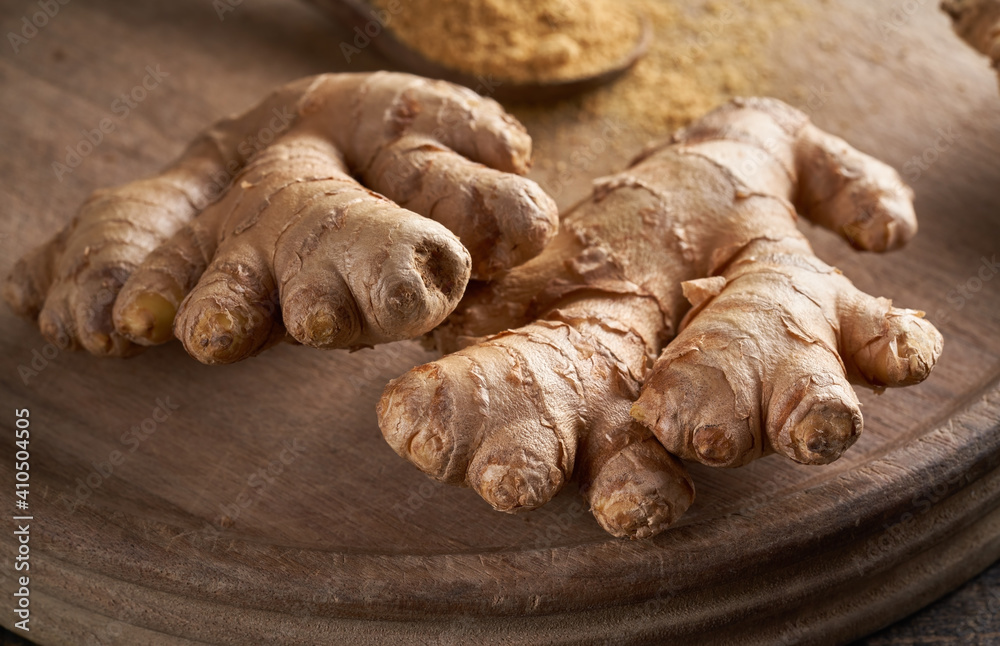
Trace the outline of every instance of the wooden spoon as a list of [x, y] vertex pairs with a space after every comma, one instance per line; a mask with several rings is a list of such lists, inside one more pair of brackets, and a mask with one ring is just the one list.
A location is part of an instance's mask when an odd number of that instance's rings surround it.
[[[501, 101], [538, 102], [557, 100], [581, 93], [611, 82], [624, 74], [646, 53], [652, 38], [652, 30], [647, 20], [642, 21], [640, 36], [631, 51], [621, 59], [601, 72], [576, 78], [559, 80], [520, 82], [488, 76], [478, 76], [457, 70], [429, 59], [419, 52], [402, 43], [389, 28], [382, 25], [373, 12], [378, 10], [363, 0], [306, 0], [336, 22], [352, 30], [356, 27], [370, 39], [370, 43], [387, 59], [401, 70], [431, 78], [442, 79], [469, 87], [481, 94]], [[379, 30], [372, 37], [373, 25]]]

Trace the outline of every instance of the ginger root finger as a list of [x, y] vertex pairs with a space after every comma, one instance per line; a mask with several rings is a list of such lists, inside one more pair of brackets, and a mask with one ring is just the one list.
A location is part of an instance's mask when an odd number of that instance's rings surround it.
[[176, 314], [183, 300], [205, 272], [218, 247], [218, 233], [226, 213], [224, 202], [211, 205], [196, 218], [184, 226], [173, 236], [151, 252], [123, 285], [114, 305], [113, 320], [116, 330], [133, 343], [145, 346], [161, 344], [174, 338], [173, 327]]
[[724, 288], [703, 307], [689, 315], [680, 334], [669, 344], [655, 364], [631, 413], [649, 427], [671, 453], [714, 466], [740, 466], [775, 449], [796, 461], [814, 464], [828, 463], [841, 455], [861, 433], [860, 405], [845, 376], [838, 348], [837, 334], [832, 324], [839, 295], [836, 289], [848, 281], [815, 259], [787, 255], [792, 249], [806, 250], [804, 243], [757, 241], [748, 246], [730, 265]]
[[857, 297], [841, 305], [841, 354], [844, 358], [850, 380], [876, 389], [914, 385], [927, 378], [943, 349], [943, 338], [921, 311], [895, 308], [888, 299], [876, 299], [859, 292]]
[[652, 435], [647, 434], [645, 438], [631, 443], [609, 457], [601, 464], [592, 479], [581, 478], [581, 487], [596, 520], [608, 533], [620, 538], [646, 538], [656, 535], [679, 519], [693, 502], [695, 491], [693, 481], [682, 463], [668, 452]]
[[491, 278], [538, 255], [558, 228], [557, 210], [551, 198], [532, 182], [518, 176], [475, 163], [428, 139], [420, 137], [406, 137], [379, 152], [370, 172], [386, 185], [385, 190], [400, 206], [430, 216], [456, 234], [474, 258], [471, 276], [482, 279]]
[[[523, 175], [531, 168], [531, 140], [524, 127], [495, 101], [462, 86], [401, 73], [378, 72], [371, 74], [333, 74], [317, 77], [316, 90], [302, 104], [303, 114], [318, 113], [329, 116], [323, 120], [338, 147], [345, 152], [348, 164], [362, 174], [368, 172], [378, 153], [385, 144], [410, 134], [424, 135], [469, 159], [504, 172]], [[378, 175], [365, 178], [374, 189], [383, 192]], [[350, 115], [350, 127], [346, 127], [342, 115]]]
[[856, 249], [881, 252], [901, 248], [917, 233], [917, 219], [912, 205], [913, 191], [902, 182], [896, 171], [887, 165], [856, 150], [840, 139], [809, 124], [802, 129], [797, 142], [796, 158], [798, 163], [799, 191], [793, 198], [797, 208], [815, 223], [838, 233]]
[[941, 335], [916, 312], [892, 308], [890, 302], [860, 293], [843, 275], [813, 257], [804, 240], [760, 241], [750, 244], [722, 273], [726, 285], [686, 318], [683, 329], [658, 358], [631, 413], [651, 429], [667, 449], [681, 457], [715, 466], [739, 466], [773, 450], [801, 463], [824, 464], [836, 459], [856, 441], [862, 430], [861, 407], [848, 381], [879, 389], [915, 384], [927, 377], [942, 349]]
[[[489, 278], [517, 265], [543, 249], [558, 228], [556, 204], [532, 181], [520, 176], [530, 169], [531, 141], [523, 126], [506, 113], [498, 103], [459, 86], [397, 73], [381, 72], [369, 75], [329, 75], [318, 78], [313, 92], [301, 102], [303, 115], [351, 115], [353, 123], [349, 126], [330, 118], [316, 120], [315, 124], [343, 153], [348, 166], [368, 186], [403, 206], [411, 202], [414, 210], [451, 228], [471, 249], [486, 256], [474, 256], [474, 277]], [[431, 200], [414, 195], [428, 190]], [[483, 165], [474, 170], [469, 161]], [[503, 253], [516, 248], [520, 253]]]
[[30, 251], [15, 263], [11, 273], [5, 281], [3, 287], [3, 298], [17, 315], [36, 320], [45, 302], [46, 296], [54, 281], [55, 264], [63, 252], [71, 227], [65, 227], [48, 242]]
[[119, 289], [144, 258], [194, 217], [222, 191], [234, 171], [246, 163], [239, 150], [247, 134], [261, 132], [298, 97], [309, 83], [300, 81], [279, 89], [241, 116], [225, 118], [195, 139], [179, 157], [159, 175], [114, 188], [94, 191], [71, 222], [42, 247], [19, 260], [4, 284], [4, 298], [18, 314], [37, 319], [43, 336], [63, 347], [83, 348], [97, 355], [127, 356], [142, 350], [113, 327], [112, 310]]
[[[135, 273], [123, 293], [134, 316], [134, 303], [156, 301], [174, 303], [178, 289], [191, 289], [177, 309], [174, 331], [191, 355], [206, 363], [230, 363], [256, 354], [285, 332], [280, 304], [289, 304], [287, 326], [299, 342], [322, 347], [352, 348], [418, 336], [440, 322], [457, 304], [469, 275], [470, 257], [455, 236], [441, 225], [399, 207], [352, 180], [338, 150], [320, 135], [295, 127], [264, 151], [235, 180], [241, 191], [233, 191], [203, 214], [202, 227], [215, 223], [214, 242], [191, 243], [197, 236], [180, 237], [176, 253], [154, 255]], [[192, 286], [200, 260], [210, 256], [211, 260]], [[164, 266], [172, 258], [174, 267]]]
[[576, 472], [581, 490], [598, 524], [615, 537], [644, 538], [655, 535], [675, 522], [693, 502], [695, 489], [693, 481], [682, 463], [667, 451], [645, 427], [630, 418], [627, 404], [591, 416], [591, 426], [581, 437]]
[[648, 346], [662, 332], [663, 322], [655, 303], [643, 297], [616, 299], [577, 298], [528, 326], [499, 334], [406, 373], [388, 385], [378, 406], [379, 425], [391, 448], [437, 480], [471, 486], [496, 509], [509, 512], [533, 509], [550, 500], [576, 470], [596, 517], [609, 532], [619, 536], [649, 536], [661, 531], [683, 513], [693, 500], [693, 486], [683, 467], [654, 442], [648, 431], [634, 425], [628, 414], [649, 357]]
[[1000, 81], [1000, 0], [942, 0], [941, 7], [952, 19], [954, 29], [959, 36], [975, 49], [989, 57], [992, 67], [998, 72], [998, 81]]
[[[461, 231], [478, 254], [476, 270], [486, 276], [501, 272], [539, 252], [557, 229], [556, 207], [532, 181], [514, 174], [528, 171], [532, 144], [524, 128], [493, 101], [456, 86], [404, 74], [382, 72], [370, 74], [330, 74], [299, 80], [277, 90], [245, 113], [219, 121], [191, 144], [181, 157], [158, 176], [94, 194], [69, 225], [48, 244], [19, 260], [3, 287], [4, 297], [19, 314], [37, 319], [44, 335], [63, 346], [82, 346], [96, 354], [125, 356], [170, 338], [168, 320], [209, 260], [203, 232], [200, 240], [189, 238], [196, 231], [182, 229], [219, 197], [239, 196], [246, 188], [233, 180], [262, 149], [263, 133], [276, 136], [304, 126], [338, 150], [352, 178], [358, 175], [369, 187], [393, 196], [402, 186], [397, 173], [381, 173], [376, 166], [399, 166], [402, 142], [418, 138], [438, 151], [433, 164], [422, 166], [438, 200], [407, 189], [415, 207]], [[141, 264], [178, 232], [189, 240], [174, 240], [151, 263], [186, 268], [159, 292], [131, 287], [129, 302], [114, 306], [120, 290]], [[410, 286], [391, 297], [403, 304], [419, 296], [423, 283], [410, 275]], [[417, 251], [425, 260], [420, 271], [435, 272], [439, 252]], [[448, 271], [440, 277], [428, 277], [432, 283], [447, 283], [461, 289], [464, 281]], [[338, 347], [328, 332], [315, 337], [316, 345]], [[283, 214], [293, 220], [301, 205], [295, 204]], [[440, 237], [442, 229], [429, 223], [430, 238]], [[432, 247], [439, 250], [453, 246], [438, 240]], [[396, 338], [401, 330], [382, 333], [383, 338]], [[307, 303], [298, 303], [296, 311], [310, 310]], [[213, 222], [201, 229], [225, 228]], [[422, 320], [410, 328], [425, 331]], [[258, 249], [265, 257], [275, 250]], [[357, 344], [369, 343], [362, 334]]]
[[[477, 489], [494, 508], [508, 512], [542, 505], [561, 488], [572, 472], [583, 402], [581, 388], [573, 366], [560, 358], [560, 349], [571, 346], [572, 331], [562, 325], [544, 326], [539, 324], [515, 334], [504, 334], [410, 372], [389, 384], [378, 406], [380, 428], [391, 447], [433, 477], [445, 481], [462, 482]], [[425, 415], [425, 411], [445, 409], [451, 410], [444, 420]], [[487, 384], [492, 384], [488, 393], [482, 389]]]
[[[592, 195], [564, 215], [555, 239], [541, 254], [490, 283], [473, 283], [457, 309], [430, 337], [442, 351], [459, 351], [408, 373], [388, 386], [378, 409], [381, 429], [397, 452], [442, 480], [465, 483], [487, 433], [502, 437], [505, 420], [516, 420], [518, 430], [505, 446], [490, 442], [487, 461], [496, 473], [535, 474], [530, 483], [512, 489], [531, 507], [548, 495], [547, 483], [576, 474], [600, 524], [615, 536], [649, 536], [663, 530], [688, 507], [694, 492], [684, 468], [668, 452], [716, 466], [739, 466], [774, 450], [803, 463], [833, 461], [857, 439], [863, 423], [851, 380], [877, 388], [915, 383], [927, 376], [941, 350], [940, 335], [916, 314], [859, 293], [840, 273], [818, 260], [796, 225], [797, 213], [836, 231], [855, 246], [883, 252], [903, 244], [916, 230], [910, 191], [891, 168], [813, 127], [803, 114], [774, 99], [739, 99], [727, 104], [640, 155], [628, 170], [596, 181]], [[557, 462], [550, 451], [543, 467], [524, 468], [526, 452], [554, 435], [537, 412], [544, 407], [580, 411], [574, 461]], [[495, 348], [528, 344], [550, 348], [518, 362], [530, 364], [538, 382], [573, 376], [583, 387], [583, 396], [510, 378], [509, 357]], [[486, 500], [511, 499], [509, 477], [474, 482]], [[476, 408], [501, 400], [503, 406], [486, 414]], [[491, 369], [471, 369], [485, 361]]]
[[284, 329], [275, 315], [276, 308], [274, 297], [276, 286], [267, 266], [266, 259], [258, 255], [241, 254], [237, 259], [221, 253], [209, 266], [194, 288], [181, 304], [174, 322], [174, 332], [191, 356], [206, 364], [232, 363], [256, 354], [284, 336]]
[[[68, 231], [62, 252], [54, 264], [53, 279], [38, 317], [40, 330], [47, 339], [65, 338], [73, 341], [72, 345], [98, 355], [127, 356], [140, 350], [114, 328], [111, 313], [117, 294], [129, 275], [148, 253], [183, 225], [190, 216], [188, 196], [176, 187], [159, 181], [140, 181], [109, 191], [97, 191], [82, 207], [78, 218]], [[17, 269], [10, 280], [16, 280]]]

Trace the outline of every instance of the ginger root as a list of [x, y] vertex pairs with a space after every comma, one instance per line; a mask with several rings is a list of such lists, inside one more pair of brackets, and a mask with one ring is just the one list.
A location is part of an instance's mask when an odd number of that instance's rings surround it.
[[[231, 362], [253, 355], [289, 333], [300, 343], [327, 348], [354, 348], [421, 335], [442, 321], [456, 306], [470, 277], [490, 278], [540, 253], [558, 226], [555, 204], [535, 183], [521, 176], [529, 169], [531, 141], [523, 127], [496, 103], [458, 86], [403, 74], [381, 72], [370, 74], [331, 74], [303, 79], [276, 90], [250, 111], [215, 123], [160, 175], [92, 194], [72, 222], [49, 242], [18, 261], [4, 287], [4, 298], [18, 314], [36, 318], [43, 335], [101, 355], [126, 356], [177, 336], [193, 356], [206, 363]], [[278, 130], [276, 138], [260, 152], [249, 145]]]
[[975, 49], [989, 57], [992, 66], [997, 73], [1000, 82], [1000, 0], [942, 0], [941, 7], [952, 19], [955, 32]]
[[377, 408], [381, 430], [393, 449], [436, 480], [471, 486], [497, 510], [512, 512], [544, 505], [575, 474], [598, 522], [614, 536], [645, 537], [661, 532], [693, 502], [693, 483], [676, 456], [718, 466], [738, 466], [773, 450], [797, 461], [815, 464], [833, 461], [861, 434], [862, 418], [850, 381], [877, 388], [912, 384], [925, 379], [943, 349], [940, 335], [918, 311], [893, 308], [890, 301], [861, 293], [845, 277], [816, 258], [795, 224], [796, 212], [839, 233], [858, 249], [883, 251], [900, 247], [917, 231], [910, 190], [892, 169], [810, 124], [805, 115], [774, 99], [741, 99], [721, 107], [644, 154], [626, 171], [597, 181], [592, 195], [563, 216], [560, 232], [542, 254], [491, 283], [471, 283], [460, 306], [431, 336], [447, 355], [390, 381]]

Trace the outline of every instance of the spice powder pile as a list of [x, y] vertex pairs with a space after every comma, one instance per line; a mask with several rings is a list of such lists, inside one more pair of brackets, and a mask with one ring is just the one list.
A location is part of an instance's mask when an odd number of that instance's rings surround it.
[[800, 0], [552, 0], [372, 0], [382, 6], [394, 5], [391, 27], [401, 40], [434, 60], [467, 72], [512, 82], [567, 78], [600, 71], [629, 53], [640, 35], [638, 16], [650, 24], [654, 36], [648, 52], [622, 79], [576, 98], [542, 105], [506, 105], [526, 126], [533, 137], [536, 163], [533, 177], [565, 207], [568, 197], [582, 194], [585, 179], [618, 169], [650, 139], [663, 137], [734, 96], [768, 94], [773, 40], [805, 17], [806, 9]]

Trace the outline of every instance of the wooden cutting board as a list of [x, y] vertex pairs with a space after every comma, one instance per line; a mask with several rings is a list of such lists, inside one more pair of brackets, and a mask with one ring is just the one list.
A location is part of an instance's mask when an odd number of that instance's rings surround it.
[[[777, 95], [810, 110], [816, 122], [904, 170], [915, 188], [922, 231], [906, 250], [884, 256], [858, 255], [824, 231], [808, 231], [822, 258], [842, 268], [861, 288], [927, 311], [946, 337], [945, 354], [933, 375], [919, 387], [877, 395], [862, 392], [867, 432], [841, 461], [824, 469], [797, 466], [772, 456], [740, 470], [693, 468], [698, 500], [676, 528], [648, 542], [615, 541], [600, 529], [571, 486], [543, 509], [514, 517], [495, 513], [471, 491], [435, 484], [390, 451], [378, 431], [373, 407], [387, 379], [432, 356], [407, 343], [352, 354], [283, 346], [236, 366], [207, 368], [188, 358], [175, 343], [127, 361], [100, 360], [48, 346], [32, 325], [0, 308], [1, 507], [14, 516], [14, 410], [30, 409], [30, 638], [40, 644], [601, 643], [840, 643], [882, 627], [952, 589], [1000, 556], [1000, 279], [993, 259], [1000, 260], [1000, 94], [985, 61], [956, 40], [932, 1], [871, 8], [859, 1], [819, 6], [777, 43]], [[292, 1], [111, 1], [67, 4], [15, 54], [9, 46], [0, 58], [0, 178], [4, 215], [0, 228], [0, 272], [62, 224], [91, 190], [151, 173], [179, 152], [186, 140], [215, 118], [250, 104], [277, 82], [345, 66], [338, 45], [346, 36]], [[107, 116], [117, 128], [60, 181], [51, 167]], [[622, 165], [638, 143], [606, 153], [559, 196], [564, 205], [585, 193], [590, 178]], [[15, 537], [12, 519], [3, 534], [2, 600], [13, 605]], [[114, 111], [116, 98], [141, 84], [151, 67], [160, 79], [125, 117]], [[18, 31], [34, 3], [0, 0], [3, 32]], [[379, 66], [368, 52], [351, 69]], [[11, 628], [17, 617], [4, 609], [0, 623]]]

